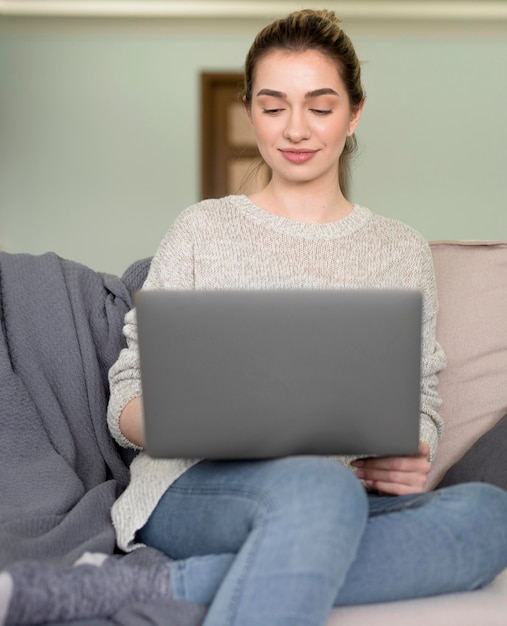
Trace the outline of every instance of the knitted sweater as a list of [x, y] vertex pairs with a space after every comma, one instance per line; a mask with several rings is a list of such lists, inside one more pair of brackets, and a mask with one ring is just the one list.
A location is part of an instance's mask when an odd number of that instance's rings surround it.
[[[442, 429], [442, 421], [438, 414], [439, 400], [436, 390], [437, 372], [445, 366], [445, 357], [435, 338], [437, 298], [431, 251], [421, 235], [403, 223], [374, 214], [367, 208], [355, 205], [351, 213], [339, 221], [324, 224], [304, 223], [281, 217], [261, 209], [244, 196], [230, 196], [222, 199], [203, 201], [183, 211], [163, 240], [153, 260], [144, 288], [157, 289], [225, 289], [388, 287], [417, 288], [423, 293], [421, 410], [420, 430], [421, 439], [429, 443], [433, 459]], [[112, 515], [120, 548], [127, 550], [135, 548], [135, 532], [144, 525], [164, 492], [181, 474], [199, 460], [195, 459], [152, 459], [142, 450], [131, 464], [131, 483], [114, 505]], [[126, 314], [124, 331], [128, 344], [110, 371], [111, 396], [108, 411], [108, 423], [112, 434], [121, 445], [133, 446], [119, 431], [119, 417], [124, 406], [141, 392], [135, 309]]]

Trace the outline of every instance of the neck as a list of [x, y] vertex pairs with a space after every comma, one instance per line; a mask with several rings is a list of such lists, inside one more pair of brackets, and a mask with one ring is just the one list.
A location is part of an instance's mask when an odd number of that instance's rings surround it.
[[260, 207], [277, 215], [302, 222], [315, 223], [330, 223], [344, 218], [351, 212], [353, 205], [343, 195], [338, 184], [332, 187], [319, 188], [315, 186], [302, 184], [296, 185], [281, 185], [272, 180], [263, 190], [250, 196], [251, 200]]

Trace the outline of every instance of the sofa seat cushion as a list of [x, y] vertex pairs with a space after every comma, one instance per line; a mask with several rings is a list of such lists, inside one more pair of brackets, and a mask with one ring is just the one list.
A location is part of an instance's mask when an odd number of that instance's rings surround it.
[[433, 242], [431, 246], [433, 255], [440, 306], [437, 322], [437, 339], [445, 350], [448, 361], [447, 369], [440, 373], [438, 390], [443, 402], [440, 412], [445, 423], [445, 431], [428, 482], [428, 488], [433, 488], [439, 483], [446, 471], [464, 455], [480, 437], [494, 426], [507, 411], [507, 242]]
[[331, 613], [326, 626], [363, 626], [367, 625], [384, 626], [450, 626], [454, 625], [465, 626], [505, 626], [507, 611], [507, 568], [491, 583], [482, 589], [476, 591], [451, 594], [428, 598], [388, 603], [336, 608]]

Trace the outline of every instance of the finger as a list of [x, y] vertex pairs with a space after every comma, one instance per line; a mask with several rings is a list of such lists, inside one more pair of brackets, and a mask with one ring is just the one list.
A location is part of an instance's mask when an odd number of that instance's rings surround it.
[[[429, 462], [430, 456], [430, 450], [429, 445], [425, 442], [420, 442], [418, 451], [415, 455], [411, 455], [400, 457], [368, 457], [354, 460], [351, 466], [361, 468], [366, 467], [386, 469], [396, 469], [410, 471], [412, 467], [417, 467], [417, 463], [421, 458]], [[415, 460], [416, 464], [411, 463]]]
[[421, 485], [410, 485], [378, 481], [365, 481], [368, 486], [376, 490], [383, 495], [387, 495], [398, 496], [415, 494], [424, 492], [425, 483]]
[[418, 493], [424, 491], [427, 480], [428, 473], [405, 473], [387, 472], [382, 475], [378, 471], [375, 475], [364, 478], [364, 482], [369, 486], [381, 491], [398, 495], [412, 493]]
[[423, 441], [421, 441], [419, 445], [419, 455], [425, 458], [429, 461], [430, 459], [430, 448], [429, 444]]
[[395, 457], [375, 458], [366, 459], [360, 462], [352, 464], [355, 470], [364, 471], [381, 471], [416, 472], [428, 473], [431, 467], [430, 463], [426, 456], [419, 456], [415, 457]]
[[356, 470], [356, 476], [368, 483], [371, 481], [376, 483], [378, 482], [411, 486], [420, 486], [425, 484], [427, 478], [428, 472], [426, 469], [419, 471], [409, 472], [390, 470]]

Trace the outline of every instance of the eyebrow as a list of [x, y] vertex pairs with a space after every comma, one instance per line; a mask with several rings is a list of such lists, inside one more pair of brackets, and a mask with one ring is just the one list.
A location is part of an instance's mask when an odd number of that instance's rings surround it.
[[[338, 93], [334, 90], [330, 88], [321, 88], [314, 90], [310, 91], [305, 94], [306, 99], [317, 97], [324, 95], [333, 95], [338, 96]], [[258, 97], [264, 95], [284, 99], [287, 97], [286, 93], [274, 90], [268, 89], [261, 89], [257, 94]]]

